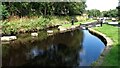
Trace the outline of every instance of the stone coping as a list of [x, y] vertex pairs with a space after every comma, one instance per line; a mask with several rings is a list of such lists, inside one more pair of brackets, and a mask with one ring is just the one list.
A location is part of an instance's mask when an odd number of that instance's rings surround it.
[[107, 43], [106, 46], [110, 46], [113, 45], [113, 41], [108, 37], [104, 34], [91, 28], [88, 28], [89, 31], [101, 36], [105, 39], [106, 39]]
[[107, 41], [106, 46], [104, 50], [100, 56], [97, 61], [93, 62], [94, 63], [90, 66], [101, 66], [102, 62], [103, 63], [105, 56], [110, 50], [112, 48], [113, 42], [111, 39], [104, 34], [91, 28], [88, 28], [89, 31], [101, 36], [102, 37], [107, 40], [106, 41], [106, 43]]

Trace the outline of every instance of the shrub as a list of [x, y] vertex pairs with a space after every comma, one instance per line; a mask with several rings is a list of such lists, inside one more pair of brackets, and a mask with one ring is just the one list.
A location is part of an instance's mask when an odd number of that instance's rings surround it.
[[8, 11], [6, 10], [6, 6], [4, 5], [0, 5], [0, 7], [2, 11], [1, 10], [2, 14], [1, 15], [3, 20], [6, 20], [4, 19], [8, 18], [9, 14], [10, 15]]

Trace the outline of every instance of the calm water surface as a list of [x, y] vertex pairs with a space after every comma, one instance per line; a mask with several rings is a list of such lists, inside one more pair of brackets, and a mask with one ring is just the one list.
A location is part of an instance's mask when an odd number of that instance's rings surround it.
[[56, 34], [52, 36], [48, 36], [46, 32], [47, 31], [40, 31], [38, 37], [31, 37], [29, 33], [28, 34], [24, 34], [18, 35], [18, 39], [14, 41], [11, 41], [10, 44], [4, 44], [2, 47], [2, 65], [5, 66], [28, 66], [32, 65], [53, 66], [88, 66], [99, 58], [100, 55], [103, 51], [105, 47], [104, 43], [99, 39], [97, 37], [90, 34], [89, 31], [85, 30], [80, 30], [79, 29], [69, 32]]

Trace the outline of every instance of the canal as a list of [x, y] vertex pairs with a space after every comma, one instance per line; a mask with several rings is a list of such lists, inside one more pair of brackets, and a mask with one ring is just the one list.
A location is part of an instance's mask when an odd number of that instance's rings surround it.
[[75, 29], [77, 30], [70, 31], [63, 33], [58, 33], [49, 36], [46, 31], [41, 31], [38, 33], [38, 37], [32, 37], [30, 33], [23, 34], [17, 35], [18, 39], [14, 41], [12, 41], [8, 44], [3, 44], [2, 47], [2, 66], [32, 66], [36, 65], [45, 66], [90, 66], [93, 62], [97, 60], [103, 51], [105, 47], [104, 43], [97, 37], [89, 33], [89, 31], [87, 30]]

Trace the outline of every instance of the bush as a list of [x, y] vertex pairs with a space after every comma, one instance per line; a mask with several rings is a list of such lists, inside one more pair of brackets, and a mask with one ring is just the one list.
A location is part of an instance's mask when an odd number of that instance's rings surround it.
[[4, 34], [9, 34], [7, 35], [14, 34], [17, 32], [17, 27], [15, 23], [12, 23], [4, 21], [3, 23], [2, 21], [2, 30]]
[[6, 20], [4, 19], [8, 18], [9, 14], [10, 15], [8, 11], [6, 10], [6, 6], [4, 5], [0, 5], [0, 7], [2, 11], [1, 10], [2, 14], [1, 15], [3, 20]]

